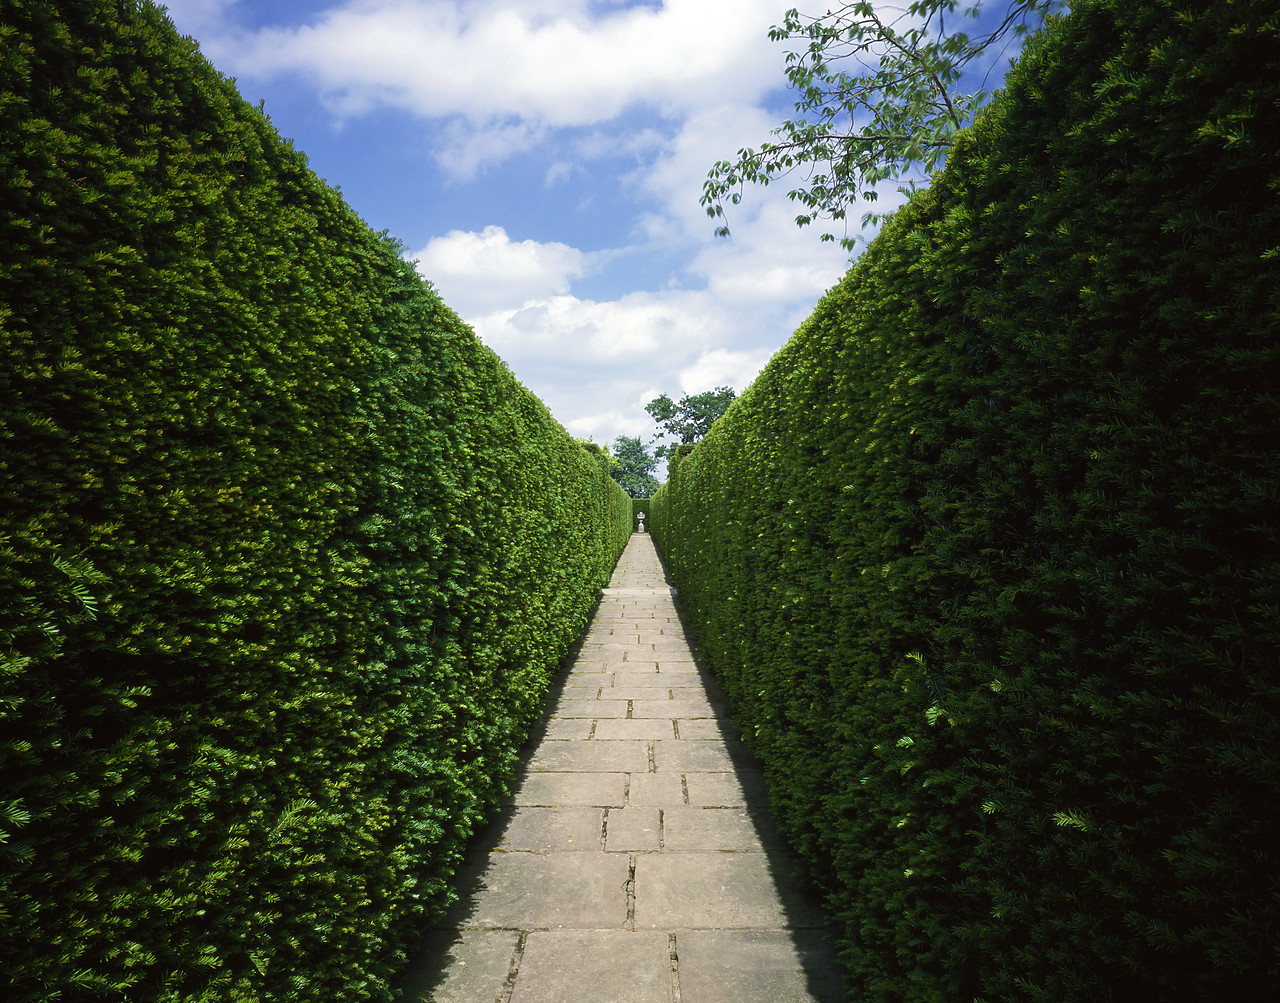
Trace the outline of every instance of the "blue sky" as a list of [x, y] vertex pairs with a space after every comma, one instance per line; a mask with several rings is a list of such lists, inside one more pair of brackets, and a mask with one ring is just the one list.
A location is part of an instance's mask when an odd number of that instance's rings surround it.
[[655, 431], [643, 405], [662, 392], [677, 398], [725, 384], [742, 391], [848, 266], [848, 253], [795, 226], [785, 184], [750, 189], [729, 218], [733, 236], [718, 239], [698, 200], [708, 168], [745, 146], [757, 146], [793, 107], [784, 76], [785, 45], [767, 38], [793, 0], [322, 0], [169, 0], [169, 17], [255, 105], [262, 100], [275, 125], [370, 226], [398, 237], [445, 299], [575, 436], [610, 444], [617, 435], [651, 436]]

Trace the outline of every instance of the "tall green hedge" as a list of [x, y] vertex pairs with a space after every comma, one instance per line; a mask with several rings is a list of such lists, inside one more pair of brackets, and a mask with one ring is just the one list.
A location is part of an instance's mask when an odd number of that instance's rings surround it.
[[856, 1000], [1218, 1000], [1266, 998], [1280, 976], [1280, 674], [1280, 7], [1274, 2], [1212, 3], [1085, 0], [1027, 49], [994, 107], [958, 143], [944, 172], [895, 218], [710, 434], [673, 468], [652, 504], [654, 533], [690, 611], [692, 624], [770, 778], [782, 825], [827, 895]]
[[0, 24], [0, 347], [0, 758], [0, 967], [6, 1000], [380, 1000], [426, 919], [445, 904], [465, 840], [498, 800], [554, 670], [581, 628], [630, 531], [629, 503], [599, 458], [577, 445], [400, 257], [401, 247], [369, 229], [149, 2], [2, 2]]

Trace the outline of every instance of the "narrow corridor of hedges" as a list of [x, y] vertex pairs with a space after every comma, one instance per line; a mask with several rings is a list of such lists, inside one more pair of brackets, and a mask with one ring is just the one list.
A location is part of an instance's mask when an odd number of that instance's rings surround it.
[[838, 919], [854, 998], [865, 1000], [1247, 999], [1268, 995], [1280, 973], [1274, 851], [1280, 824], [1280, 437], [1280, 205], [1280, 12], [1275, 2], [1141, 4], [1085, 0], [1025, 53], [995, 105], [960, 141], [936, 182], [900, 212], [711, 433], [680, 460], [652, 502], [652, 528], [688, 608], [696, 638], [729, 692], [739, 724], [766, 763], [783, 826]]
[[354, 1000], [384, 999], [408, 943], [446, 900], [464, 841], [497, 802], [554, 670], [580, 630], [630, 531], [630, 502], [609, 477], [604, 456], [579, 446], [403, 260], [397, 243], [369, 229], [149, 2], [4, 2], [0, 51], [0, 160], [7, 199], [0, 229], [0, 724], [6, 785], [0, 810], [5, 999]]

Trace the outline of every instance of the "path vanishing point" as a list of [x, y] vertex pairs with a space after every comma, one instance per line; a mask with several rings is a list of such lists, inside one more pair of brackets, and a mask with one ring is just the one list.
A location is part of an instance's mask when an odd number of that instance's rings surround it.
[[401, 1003], [798, 1003], [838, 1001], [844, 997], [820, 914], [791, 878], [791, 862], [771, 825], [759, 766], [736, 739], [719, 686], [698, 662], [679, 618], [676, 600], [649, 535], [633, 533], [585, 635], [554, 687], [544, 731], [533, 740], [508, 809], [475, 841], [458, 879], [461, 899], [426, 941], [402, 985]]

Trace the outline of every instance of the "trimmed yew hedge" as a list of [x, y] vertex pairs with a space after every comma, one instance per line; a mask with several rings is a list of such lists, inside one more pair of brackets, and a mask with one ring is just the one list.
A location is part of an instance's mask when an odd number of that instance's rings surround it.
[[900, 211], [738, 402], [672, 471], [652, 503], [654, 530], [704, 653], [723, 682], [748, 740], [764, 760], [783, 828], [829, 902], [855, 1000], [1229, 1000], [1267, 997], [1280, 977], [1278, 843], [1280, 820], [1280, 210], [1280, 8], [1275, 2], [1155, 3], [1085, 0], [1029, 47], [993, 108], [962, 138], [933, 186]]
[[465, 840], [498, 802], [557, 664], [580, 631], [630, 531], [630, 504], [600, 457], [583, 450], [418, 277], [396, 243], [369, 229], [149, 2], [4, 2], [0, 31], [0, 346], [0, 736], [5, 784], [0, 801], [0, 966], [8, 1000], [382, 1000], [425, 920], [445, 905]]

